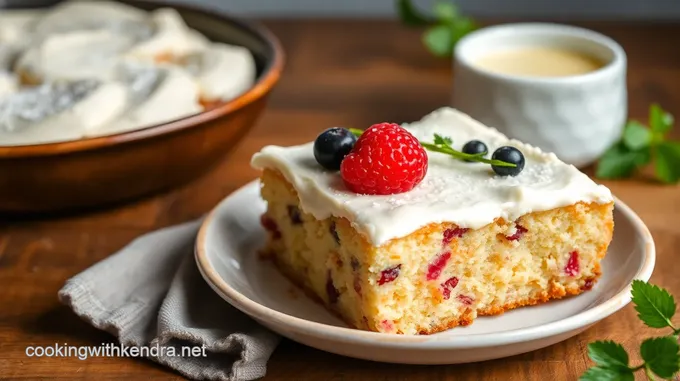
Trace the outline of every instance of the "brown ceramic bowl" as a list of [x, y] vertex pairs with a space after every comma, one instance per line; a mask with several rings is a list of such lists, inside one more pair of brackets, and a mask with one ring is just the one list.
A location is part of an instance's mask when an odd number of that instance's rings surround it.
[[0, 147], [0, 213], [38, 213], [71, 210], [122, 202], [168, 189], [189, 182], [215, 167], [254, 124], [265, 107], [268, 95], [279, 79], [284, 63], [284, 54], [276, 37], [263, 27], [215, 12], [154, 1], [123, 1], [146, 10], [164, 7], [173, 7], [179, 11], [189, 26], [198, 30], [213, 40], [244, 46], [255, 55], [258, 76], [255, 85], [245, 93], [234, 100], [221, 104], [202, 113], [171, 122], [120, 134], [68, 142], [10, 147]]

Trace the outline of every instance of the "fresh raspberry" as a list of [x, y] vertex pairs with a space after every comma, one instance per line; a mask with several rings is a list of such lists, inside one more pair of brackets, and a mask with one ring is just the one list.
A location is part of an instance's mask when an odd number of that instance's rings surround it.
[[351, 152], [345, 157], [341, 164], [341, 176], [347, 188], [353, 192], [361, 194], [386, 195], [406, 192], [414, 188], [425, 176], [428, 166], [428, 157], [426, 152], [415, 137], [397, 124], [384, 123], [371, 126], [360, 136]]

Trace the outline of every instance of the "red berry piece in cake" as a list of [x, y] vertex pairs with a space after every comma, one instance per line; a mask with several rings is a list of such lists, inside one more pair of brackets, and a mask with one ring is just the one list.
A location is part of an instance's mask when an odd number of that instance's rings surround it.
[[360, 279], [356, 274], [353, 281], [353, 287], [356, 293], [360, 296], [362, 295], [361, 279], [360, 281]]
[[350, 260], [350, 264], [353, 271], [358, 271], [360, 267], [360, 264], [357, 258], [353, 256]]
[[275, 221], [265, 214], [261, 214], [261, 224], [265, 229], [271, 233], [273, 238], [277, 239], [281, 238], [281, 234]]
[[441, 285], [442, 287], [442, 294], [444, 299], [446, 300], [450, 299], [452, 289], [453, 290], [458, 284], [459, 280], [457, 277], [453, 277], [448, 279]]
[[471, 305], [474, 301], [475, 300], [471, 297], [464, 295], [458, 295], [457, 298], [461, 303], [467, 305]]
[[336, 223], [333, 221], [330, 223], [329, 230], [334, 239], [337, 244], [340, 244], [340, 239], [336, 229]]
[[570, 252], [568, 260], [564, 270], [565, 273], [570, 276], [577, 276], [580, 270], [579, 260], [579, 256], [577, 251], [573, 251], [571, 252]]
[[336, 303], [339, 297], [339, 291], [335, 288], [331, 275], [330, 270], [327, 274], [326, 290], [329, 302], [332, 304]]
[[428, 265], [427, 273], [426, 276], [427, 280], [434, 280], [438, 278], [446, 264], [451, 257], [451, 252], [447, 252], [437, 255], [433, 261]]
[[342, 268], [344, 264], [343, 261], [338, 252], [333, 251], [332, 253], [331, 251], [331, 259], [336, 269], [340, 269]]
[[518, 224], [516, 224], [515, 229], [515, 233], [509, 236], [505, 236], [508, 241], [518, 241], [528, 230], [524, 227]]
[[401, 264], [400, 264], [393, 267], [381, 271], [379, 280], [378, 281], [378, 285], [383, 285], [387, 283], [393, 282], [394, 280], [398, 278], [399, 274], [400, 274]]
[[289, 217], [290, 218], [293, 225], [297, 225], [302, 224], [302, 220], [299, 208], [297, 206], [293, 205], [288, 205], [287, 209]]
[[351, 152], [343, 159], [341, 166], [341, 175], [345, 185], [350, 191], [361, 194], [382, 195], [395, 194], [410, 191], [424, 179], [428, 166], [428, 157], [425, 150], [411, 133], [396, 124], [384, 123], [371, 126], [360, 136]]
[[463, 228], [458, 227], [450, 229], [446, 229], [443, 234], [444, 236], [443, 241], [443, 245], [447, 245], [453, 241], [454, 239], [462, 237], [468, 230], [469, 232], [469, 228]]
[[584, 290], [590, 290], [593, 288], [594, 284], [594, 283], [593, 279], [587, 279], [584, 284], [581, 288]]
[[390, 333], [394, 331], [395, 330], [394, 323], [390, 320], [382, 320], [380, 324], [381, 326], [382, 331], [386, 333]]

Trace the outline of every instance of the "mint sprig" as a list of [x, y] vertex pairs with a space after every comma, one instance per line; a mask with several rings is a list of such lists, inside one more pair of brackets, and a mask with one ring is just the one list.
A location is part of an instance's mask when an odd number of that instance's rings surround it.
[[667, 136], [673, 126], [673, 117], [656, 104], [651, 104], [649, 112], [648, 127], [636, 120], [630, 120], [626, 125], [620, 140], [607, 150], [599, 159], [595, 175], [599, 178], [606, 179], [616, 179], [629, 177], [653, 161], [656, 178], [662, 182], [671, 184], [680, 181], [680, 142], [668, 140]]
[[667, 290], [640, 280], [633, 280], [632, 285], [632, 301], [638, 314], [639, 319], [649, 327], [658, 328], [670, 327], [672, 331], [671, 335], [661, 337], [649, 338], [643, 341], [640, 347], [640, 355], [643, 360], [642, 364], [635, 366], [629, 365], [629, 356], [623, 346], [610, 340], [593, 342], [588, 345], [588, 355], [596, 365], [590, 368], [580, 377], [579, 381], [626, 381], [635, 379], [634, 374], [638, 371], [643, 370], [649, 380], [655, 380], [657, 376], [662, 379], [671, 379], [680, 372], [680, 347], [678, 343], [678, 334], [680, 330], [676, 329], [671, 320], [676, 310], [676, 304], [672, 296]]
[[[443, 136], [435, 133], [432, 143], [419, 141], [420, 145], [428, 151], [443, 153], [458, 159], [484, 163], [497, 166], [506, 167], [516, 167], [516, 164], [498, 160], [485, 159], [482, 154], [469, 154], [456, 150], [452, 147], [453, 141], [450, 137]], [[349, 128], [349, 131], [354, 135], [358, 137], [362, 136], [363, 130], [353, 128]]]
[[650, 285], [638, 280], [633, 281], [632, 296], [632, 300], [635, 305], [635, 309], [638, 313], [638, 318], [651, 328], [664, 328], [669, 327], [673, 329], [675, 335], [680, 331], [674, 327], [671, 320], [677, 308], [673, 296], [667, 291], [654, 285]]
[[422, 13], [412, 4], [410, 0], [397, 0], [397, 11], [401, 20], [405, 25], [414, 27], [429, 26], [423, 34], [422, 41], [429, 51], [436, 56], [441, 57], [450, 57], [457, 42], [464, 36], [477, 28], [476, 24], [472, 19], [461, 14], [458, 8], [453, 3], [441, 0], [435, 3], [432, 10], [433, 16], [429, 16]]
[[434, 139], [432, 143], [419, 142], [426, 149], [430, 151], [443, 153], [454, 157], [458, 159], [471, 161], [485, 163], [497, 166], [506, 167], [516, 167], [516, 164], [498, 160], [485, 159], [482, 154], [469, 154], [458, 151], [450, 146], [453, 142], [451, 138], [442, 136], [438, 134], [434, 134]]

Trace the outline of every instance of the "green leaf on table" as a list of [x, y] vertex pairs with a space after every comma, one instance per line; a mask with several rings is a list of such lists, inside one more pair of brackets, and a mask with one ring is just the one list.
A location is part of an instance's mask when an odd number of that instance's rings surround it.
[[433, 12], [437, 19], [441, 21], [450, 22], [454, 20], [459, 17], [458, 8], [453, 3], [445, 1], [439, 1], [434, 4], [433, 8]]
[[651, 131], [646, 127], [637, 121], [631, 120], [626, 124], [623, 135], [623, 141], [626, 146], [627, 147], [632, 150], [636, 150], [650, 146], [652, 135]]
[[665, 111], [657, 104], [653, 104], [650, 106], [649, 119], [649, 125], [652, 131], [660, 134], [664, 134], [671, 130], [674, 121], [673, 116]]
[[446, 145], [450, 146], [453, 142], [451, 138], [449, 137], [445, 137], [441, 135], [437, 134], [434, 134], [434, 144], [437, 145]]
[[430, 28], [423, 34], [423, 42], [426, 46], [434, 55], [442, 57], [448, 56], [452, 53], [453, 41], [452, 31], [448, 25], [439, 25]]
[[596, 172], [597, 178], [610, 179], [623, 178], [629, 176], [639, 167], [649, 162], [649, 151], [644, 149], [638, 150], [630, 150], [623, 142], [619, 142], [607, 150], [598, 161]]
[[672, 327], [671, 320], [676, 310], [676, 304], [671, 294], [666, 290], [659, 287], [640, 280], [634, 280], [632, 283], [632, 301], [638, 314], [638, 318], [644, 322], [648, 326], [654, 328]]
[[398, 14], [402, 22], [407, 25], [414, 26], [418, 26], [427, 25], [432, 22], [428, 17], [423, 14], [412, 4], [410, 0], [398, 0], [397, 8]]
[[603, 368], [624, 370], [629, 369], [629, 356], [623, 347], [619, 344], [609, 340], [607, 341], [598, 341], [588, 344], [588, 352], [589, 356], [599, 367]]
[[579, 381], [634, 381], [634, 375], [632, 369], [617, 369], [605, 368], [597, 366], [589, 368], [579, 379]]
[[677, 183], [680, 179], [680, 142], [664, 141], [655, 147], [655, 170], [657, 178], [667, 183]]
[[647, 339], [642, 343], [640, 350], [641, 356], [645, 362], [645, 365], [654, 373], [660, 377], [668, 379], [674, 376], [680, 369], [680, 347], [675, 336], [667, 336]]

